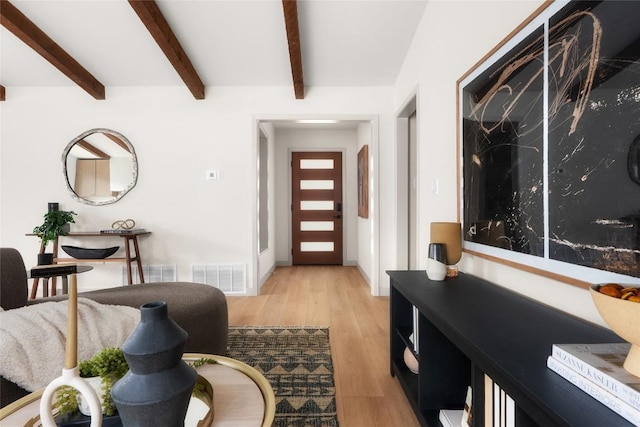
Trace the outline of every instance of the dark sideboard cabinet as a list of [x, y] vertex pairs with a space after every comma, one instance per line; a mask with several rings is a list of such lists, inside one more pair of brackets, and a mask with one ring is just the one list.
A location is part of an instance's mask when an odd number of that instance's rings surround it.
[[[515, 403], [515, 427], [543, 426], [608, 427], [626, 427], [632, 424], [549, 369], [545, 365], [554, 343], [591, 343], [624, 342], [619, 336], [607, 329], [590, 323], [479, 278], [461, 272], [458, 277], [439, 282], [429, 280], [424, 271], [388, 271], [391, 280], [390, 301], [390, 360], [391, 374], [397, 377], [421, 425], [432, 427], [441, 426], [438, 418], [440, 409], [463, 409], [468, 385], [473, 389], [472, 417], [474, 427], [485, 425], [485, 375], [491, 378]], [[403, 358], [405, 347], [414, 348], [409, 339], [416, 323], [419, 373], [415, 374], [408, 369]]]

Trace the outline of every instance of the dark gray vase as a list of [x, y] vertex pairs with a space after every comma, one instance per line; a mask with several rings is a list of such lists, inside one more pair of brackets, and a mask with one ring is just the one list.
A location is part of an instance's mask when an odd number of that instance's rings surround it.
[[183, 348], [188, 334], [168, 316], [167, 302], [162, 301], [141, 305], [141, 320], [122, 347], [125, 358], [129, 366], [129, 372], [112, 386], [111, 395], [122, 421], [124, 427], [162, 426], [171, 427], [183, 426], [192, 391], [197, 377], [196, 371], [182, 360]]

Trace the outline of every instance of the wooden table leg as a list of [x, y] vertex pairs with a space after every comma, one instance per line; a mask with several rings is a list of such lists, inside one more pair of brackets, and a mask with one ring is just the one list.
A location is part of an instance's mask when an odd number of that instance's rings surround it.
[[49, 282], [49, 278], [44, 278], [43, 281], [43, 297], [48, 297], [49, 295], [49, 288], [48, 290]]
[[[30, 298], [31, 300], [36, 299], [37, 295], [37, 292], [39, 284], [39, 278], [35, 278], [33, 282], [32, 289], [31, 288]], [[40, 248], [38, 253], [40, 254], [44, 254], [45, 248], [44, 244], [41, 240]], [[45, 282], [44, 286], [48, 286], [47, 282], [46, 284]]]
[[[53, 242], [53, 248], [54, 264], [57, 264], [58, 252], [58, 237], [56, 237]], [[52, 296], [56, 296], [57, 292], [57, 279], [54, 275], [51, 280], [52, 280], [52, 290], [51, 294]]]
[[[77, 286], [76, 275], [72, 273], [70, 283], [71, 281], [70, 292], [68, 302], [67, 336], [65, 350], [65, 369], [71, 369], [77, 367]], [[66, 282], [67, 276], [63, 276]]]
[[64, 275], [63, 277], [62, 275], [62, 293], [64, 294], [68, 294], [68, 276]]
[[137, 236], [133, 235], [132, 238], [134, 245], [136, 255], [136, 259], [140, 283], [143, 284], [145, 283], [143, 273], [141, 258], [139, 249], [138, 245]]
[[132, 277], [131, 258], [131, 253], [130, 249], [129, 244], [130, 241], [129, 236], [124, 236], [125, 238], [126, 261], [127, 267], [127, 272], [128, 284], [132, 286]]
[[50, 279], [51, 281], [51, 296], [56, 296], [57, 294], [57, 279], [55, 276]]
[[[34, 278], [32, 287], [29, 299], [34, 300], [32, 299], [36, 299], [37, 295], [37, 291], [39, 286], [39, 278]], [[47, 286], [47, 284], [44, 285]]]

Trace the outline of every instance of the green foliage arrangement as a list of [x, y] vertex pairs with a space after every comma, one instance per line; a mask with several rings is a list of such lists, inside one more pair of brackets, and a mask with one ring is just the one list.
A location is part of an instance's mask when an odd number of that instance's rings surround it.
[[44, 223], [38, 226], [33, 229], [33, 233], [40, 238], [45, 248], [47, 247], [48, 243], [56, 239], [60, 235], [66, 235], [64, 225], [71, 223], [75, 223], [74, 217], [77, 213], [70, 211], [55, 210], [57, 211], [48, 211], [44, 216]]
[[[217, 361], [215, 359], [207, 358], [201, 358], [189, 363], [189, 365], [195, 369], [202, 366], [206, 364], [217, 364]], [[192, 394], [195, 397], [202, 397], [205, 392], [205, 386], [198, 381], [194, 386]]]
[[[111, 398], [110, 391], [115, 382], [124, 376], [129, 368], [121, 348], [106, 348], [89, 360], [81, 361], [78, 366], [81, 377], [86, 378], [99, 376], [102, 380], [102, 404], [103, 414], [110, 416], [115, 414], [117, 410], [113, 401]], [[56, 392], [56, 396], [60, 413], [64, 414], [77, 412], [79, 407], [78, 400], [79, 392], [74, 388], [67, 386], [63, 386]], [[209, 358], [202, 358], [189, 363], [194, 369], [207, 364], [217, 364], [216, 360]], [[205, 388], [202, 384], [196, 383], [192, 394], [197, 397], [204, 394]]]
[[196, 369], [206, 364], [217, 364], [217, 360], [210, 358], [201, 358], [189, 363], [189, 365]]
[[[99, 376], [102, 380], [102, 407], [104, 415], [114, 415], [116, 412], [116, 407], [110, 395], [110, 391], [114, 383], [126, 374], [129, 368], [121, 348], [110, 347], [103, 350], [90, 359], [80, 362], [78, 366], [81, 377], [86, 378]], [[59, 409], [62, 414], [72, 413], [78, 410], [78, 391], [71, 387], [66, 386], [60, 388], [56, 395]]]

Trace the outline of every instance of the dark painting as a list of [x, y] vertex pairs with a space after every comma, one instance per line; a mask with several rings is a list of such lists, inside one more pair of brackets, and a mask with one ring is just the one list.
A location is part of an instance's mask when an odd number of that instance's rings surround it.
[[536, 256], [636, 277], [640, 277], [640, 96], [640, 2], [606, 1], [602, 2], [572, 2], [549, 18], [546, 45], [544, 27], [538, 27], [497, 61], [465, 84], [461, 95], [462, 111], [464, 201], [464, 240]]

